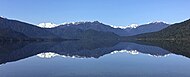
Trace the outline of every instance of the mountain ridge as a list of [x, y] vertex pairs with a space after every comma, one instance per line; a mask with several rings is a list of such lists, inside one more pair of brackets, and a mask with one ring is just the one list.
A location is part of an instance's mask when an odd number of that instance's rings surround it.
[[[46, 22], [40, 23], [36, 26], [43, 28], [53, 28], [65, 25], [72, 25], [70, 24], [75, 25], [87, 23], [91, 23], [96, 22], [101, 23], [106, 25], [106, 24], [99, 21], [79, 21], [77, 22], [66, 22], [59, 24], [52, 23], [50, 22]], [[140, 27], [144, 25], [153, 24], [159, 24], [160, 23], [165, 24], [169, 24], [163, 21], [154, 21], [152, 22], [151, 22], [139, 25], [140, 24], [132, 24], [125, 26], [120, 26], [108, 25], [111, 26], [113, 28], [125, 29], [130, 28], [136, 28]]]
[[[12, 30], [18, 33], [20, 33], [30, 38], [34, 38], [51, 39], [57, 38], [66, 39], [83, 39], [89, 37], [92, 39], [113, 39], [117, 39], [122, 36], [131, 36], [144, 33], [153, 32], [161, 30], [169, 26], [170, 25], [163, 22], [153, 22], [148, 24], [140, 25], [135, 25], [132, 27], [137, 27], [135, 28], [124, 29], [118, 28], [114, 28], [109, 25], [107, 25], [98, 21], [96, 21], [90, 22], [92, 21], [86, 22], [78, 22], [68, 23], [61, 25], [57, 26], [59, 25], [49, 23], [48, 25], [53, 25], [57, 27], [49, 28], [42, 28], [35, 25], [30, 24], [16, 20], [13, 20], [5, 18], [0, 18], [0, 29], [7, 29]], [[45, 25], [47, 24], [42, 24]], [[98, 35], [99, 34], [101, 35]]]
[[79, 29], [86, 30], [90, 29], [99, 31], [108, 32], [112, 32], [120, 36], [130, 36], [139, 34], [144, 33], [153, 32], [158, 31], [165, 28], [169, 26], [170, 25], [163, 22], [154, 22], [142, 25], [134, 25], [131, 27], [126, 26], [126, 27], [119, 28], [119, 25], [118, 27], [110, 25], [107, 25], [98, 21], [94, 21], [92, 22], [81, 22], [71, 23], [63, 24], [52, 28], [65, 28], [70, 27]]
[[147, 39], [145, 38], [149, 39], [147, 38], [152, 39], [158, 39], [162, 40], [160, 39], [176, 40], [176, 39], [185, 40], [190, 39], [190, 19], [187, 20], [179, 23], [177, 23], [173, 24], [166, 28], [157, 32], [147, 33], [134, 36], [134, 37], [144, 39], [142, 38]]
[[41, 28], [34, 25], [23, 22], [17, 20], [13, 20], [5, 18], [1, 18], [0, 16], [0, 28], [3, 29], [10, 29], [23, 34], [28, 37], [33, 38], [56, 38], [58, 37], [49, 32]]

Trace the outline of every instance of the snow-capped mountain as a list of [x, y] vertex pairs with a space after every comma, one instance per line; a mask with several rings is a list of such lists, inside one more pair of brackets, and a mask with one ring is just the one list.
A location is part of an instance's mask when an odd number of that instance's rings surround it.
[[5, 18], [2, 16], [0, 16], [1, 18]]
[[[151, 22], [147, 24], [140, 25], [136, 24], [132, 24], [127, 26], [119, 26], [107, 25], [102, 23], [98, 21], [88, 21], [86, 22], [78, 22], [64, 23], [60, 25], [53, 24], [51, 23], [46, 24], [42, 23], [42, 24], [38, 26], [45, 28], [55, 28], [59, 30], [64, 28], [65, 31], [66, 28], [71, 29], [71, 27], [74, 31], [74, 29], [87, 30], [93, 30], [107, 32], [112, 32], [118, 35], [123, 36], [130, 36], [139, 34], [144, 33], [153, 32], [161, 30], [169, 26], [170, 25], [164, 22], [157, 21], [155, 22]], [[55, 34], [61, 34], [57, 32], [59, 31], [54, 31], [52, 31], [57, 33]]]
[[59, 25], [51, 23], [41, 23], [36, 26], [38, 26], [42, 28], [53, 28], [59, 26]]
[[65, 22], [59, 25], [75, 25], [87, 23], [92, 23], [96, 21], [78, 21], [76, 22]]
[[1, 29], [0, 35], [3, 34], [3, 37], [8, 36], [14, 37], [13, 36], [18, 38], [19, 37], [23, 37], [25, 36], [29, 38], [57, 38], [57, 36], [56, 36], [50, 32], [43, 29], [39, 27], [37, 27], [34, 25], [19, 21], [5, 18], [0, 17], [0, 31]]
[[167, 24], [167, 22], [163, 21], [152, 21], [154, 22], [149, 22], [149, 24], [153, 23], [156, 24], [163, 23]]
[[141, 25], [136, 28], [132, 29], [129, 30], [129, 36], [140, 34], [145, 33], [154, 32], [159, 31], [163, 29], [168, 27], [170, 25], [164, 22], [160, 22], [156, 21], [158, 22], [153, 22], [146, 24]]
[[[41, 23], [37, 25], [38, 27], [45, 28], [52, 28], [57, 27], [61, 25], [66, 25], [67, 26], [74, 25], [78, 25], [88, 23], [92, 23], [95, 21], [84, 21], [86, 22], [83, 21], [81, 22], [66, 22], [61, 24], [47, 23]], [[132, 25], [124, 26], [118, 26], [110, 25], [111, 27], [116, 28], [123, 29], [132, 28], [136, 28], [140, 26], [141, 25], [135, 24], [130, 24]], [[99, 23], [100, 23], [100, 22], [99, 21]]]
[[111, 30], [115, 28], [110, 27], [109, 25], [105, 25], [97, 21], [93, 21], [95, 22], [84, 22], [70, 23], [64, 24], [54, 28], [46, 29], [47, 30], [58, 36], [60, 36], [64, 38], [70, 39], [71, 38], [79, 39], [81, 38], [85, 38], [87, 37], [83, 35], [94, 36], [99, 36], [97, 37], [102, 38], [109, 35], [110, 37], [111, 35], [113, 39], [116, 35], [116, 39], [118, 35], [114, 34]]
[[37, 25], [38, 27], [45, 28], [53, 28], [63, 25], [68, 26], [72, 25], [76, 25], [88, 23], [93, 23], [95, 21], [79, 21], [75, 22], [66, 22], [59, 24], [50, 23], [50, 22], [45, 23], [41, 23]]
[[116, 26], [110, 25], [111, 27], [116, 28], [123, 29], [132, 28], [136, 28], [140, 26], [141, 25], [135, 24], [130, 24], [132, 25], [124, 26]]

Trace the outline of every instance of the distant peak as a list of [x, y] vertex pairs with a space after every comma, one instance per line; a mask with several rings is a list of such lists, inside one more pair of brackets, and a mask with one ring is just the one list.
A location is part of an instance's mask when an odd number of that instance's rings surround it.
[[136, 28], [140, 26], [141, 25], [136, 24], [132, 24], [126, 27], [131, 28]]
[[150, 24], [159, 24], [161, 23], [168, 24], [164, 21], [154, 21], [152, 22], [147, 23]]
[[2, 16], [0, 16], [0, 18], [8, 19], [6, 17]]
[[67, 22], [60, 24], [63, 25], [71, 25], [69, 24], [76, 25], [88, 23], [96, 23], [96, 24], [101, 22], [97, 21], [78, 21], [76, 22]]
[[102, 23], [98, 21], [97, 21], [93, 21], [93, 23]]
[[136, 28], [140, 26], [141, 25], [135, 24], [130, 24], [132, 25], [124, 26], [115, 26], [111, 25], [111, 27], [116, 28], [125, 29], [129, 28], [133, 29], [131, 28]]
[[[132, 29], [140, 27], [142, 25], [134, 24], [130, 24], [132, 25], [124, 26], [115, 26], [111, 25], [111, 27], [115, 28], [126, 29]], [[154, 21], [152, 22], [147, 23], [149, 24], [168, 24], [166, 22], [162, 21]]]
[[53, 28], [59, 26], [57, 24], [49, 23], [41, 23], [38, 25], [36, 25], [42, 28]]
[[77, 22], [66, 22], [61, 24], [47, 23], [41, 23], [37, 25], [38, 27], [45, 28], [52, 28], [57, 27], [61, 25], [67, 25], [65, 26], [76, 25], [89, 23], [92, 24], [102, 24], [98, 21], [79, 21]]

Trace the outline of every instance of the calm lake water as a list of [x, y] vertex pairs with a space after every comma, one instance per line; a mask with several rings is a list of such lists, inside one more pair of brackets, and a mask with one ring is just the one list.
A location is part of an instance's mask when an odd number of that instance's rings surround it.
[[27, 42], [5, 43], [1, 43], [0, 50], [0, 77], [190, 77], [190, 60], [189, 56], [190, 50], [185, 46], [190, 46], [185, 43], [165, 43], [167, 42], [161, 43], [142, 43], [136, 42], [138, 43], [126, 42], [119, 42], [115, 41], [109, 42], [75, 41], [66, 41], [62, 42]]

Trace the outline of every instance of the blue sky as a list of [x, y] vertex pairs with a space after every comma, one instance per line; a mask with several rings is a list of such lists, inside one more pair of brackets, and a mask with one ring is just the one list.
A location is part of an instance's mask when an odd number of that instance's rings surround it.
[[60, 23], [78, 21], [92, 21], [96, 20], [113, 25], [121, 25], [125, 26], [131, 24], [141, 24], [154, 21], [165, 21], [169, 23], [179, 22], [190, 18], [190, 0], [0, 0], [0, 16], [3, 16], [8, 18], [15, 19], [27, 22], [34, 24], [38, 24], [44, 22], [50, 22], [58, 24]]

